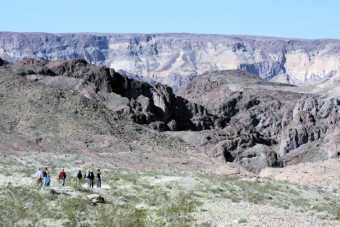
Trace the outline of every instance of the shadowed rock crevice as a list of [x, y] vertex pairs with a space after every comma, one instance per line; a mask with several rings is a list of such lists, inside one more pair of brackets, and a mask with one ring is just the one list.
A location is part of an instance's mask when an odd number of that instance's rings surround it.
[[5, 66], [10, 63], [8, 63], [8, 62], [0, 58], [0, 66]]

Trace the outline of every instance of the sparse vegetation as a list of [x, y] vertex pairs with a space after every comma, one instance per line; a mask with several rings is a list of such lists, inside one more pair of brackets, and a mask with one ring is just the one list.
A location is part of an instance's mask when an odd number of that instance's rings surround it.
[[[71, 196], [51, 193], [49, 189], [41, 190], [34, 187], [6, 185], [0, 189], [0, 209], [4, 212], [0, 212], [0, 217], [4, 226], [25, 225], [47, 225], [51, 223], [58, 223], [62, 226], [90, 225], [97, 226], [210, 226], [208, 222], [199, 223], [194, 214], [198, 212], [208, 212], [204, 207], [207, 202], [214, 200], [228, 200], [235, 203], [246, 202], [252, 204], [269, 205], [304, 213], [319, 218], [340, 220], [340, 214], [339, 201], [325, 194], [319, 190], [308, 188], [303, 188], [287, 182], [277, 182], [267, 179], [245, 179], [234, 177], [219, 176], [208, 174], [190, 176], [180, 173], [173, 177], [169, 173], [155, 172], [141, 172], [113, 170], [107, 170], [105, 177], [112, 188], [94, 192], [103, 194], [107, 203], [94, 205], [86, 196], [94, 193], [91, 189], [70, 187], [77, 195]], [[309, 193], [317, 193], [317, 200], [311, 200], [305, 195]], [[186, 185], [186, 181], [190, 179], [192, 183]]]

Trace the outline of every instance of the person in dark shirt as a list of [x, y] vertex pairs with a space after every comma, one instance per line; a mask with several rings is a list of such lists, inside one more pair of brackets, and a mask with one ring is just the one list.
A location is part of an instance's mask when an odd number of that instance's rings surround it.
[[76, 177], [76, 187], [79, 187], [79, 185], [81, 181], [82, 177], [82, 173], [81, 170], [79, 170]]
[[88, 180], [88, 186], [89, 188], [93, 188], [94, 178], [94, 174], [92, 170], [90, 170], [86, 173], [85, 178], [89, 179]]
[[101, 188], [101, 181], [102, 177], [101, 179], [101, 173], [99, 168], [96, 174], [96, 184], [97, 188]]

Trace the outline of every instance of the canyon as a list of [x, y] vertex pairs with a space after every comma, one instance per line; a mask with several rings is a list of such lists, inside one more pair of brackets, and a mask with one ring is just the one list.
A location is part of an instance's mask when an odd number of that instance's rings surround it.
[[[246, 225], [277, 226], [339, 226], [340, 164], [340, 40], [309, 40], [248, 36], [181, 34], [108, 34], [86, 33], [64, 34], [0, 32], [0, 198], [1, 219], [5, 225], [69, 226], [82, 225], [108, 226], [113, 225], [161, 226], [165, 225], [184, 226], [235, 226]], [[82, 180], [80, 187], [76, 186], [76, 172], [101, 168], [104, 187], [91, 189]], [[51, 174], [51, 187], [42, 188], [37, 185], [33, 175], [37, 168], [48, 167]], [[56, 176], [59, 169], [65, 169], [68, 175], [65, 187], [61, 187]]]
[[184, 34], [108, 34], [86, 33], [62, 34], [38, 33], [24, 33], [0, 32], [0, 58], [14, 63], [26, 57], [49, 60], [63, 60], [75, 58], [82, 58], [91, 63], [107, 66], [135, 78], [153, 83], [158, 82], [170, 85], [176, 94], [195, 77], [205, 72], [217, 70], [231, 70], [240, 69], [257, 75], [266, 80], [287, 83], [297, 85], [308, 85], [323, 82], [334, 78], [338, 81], [340, 70], [340, 41], [328, 39], [311, 40], [250, 36]]

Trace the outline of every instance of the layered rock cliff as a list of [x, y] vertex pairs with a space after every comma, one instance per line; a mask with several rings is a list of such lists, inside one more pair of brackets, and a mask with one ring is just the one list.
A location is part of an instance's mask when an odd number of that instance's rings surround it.
[[52, 60], [62, 60], [74, 58], [83, 58], [91, 63], [102, 64], [117, 70], [124, 70], [133, 75], [150, 79], [169, 85], [177, 92], [197, 75], [207, 71], [217, 70], [240, 69], [256, 74], [265, 79], [298, 85], [318, 83], [340, 75], [340, 41], [327, 39], [321, 40], [308, 40], [245, 36], [207, 35], [185, 34], [92, 34], [88, 33], [70, 34], [24, 33], [0, 32], [0, 57], [7, 61], [14, 62], [18, 61], [24, 57]]

